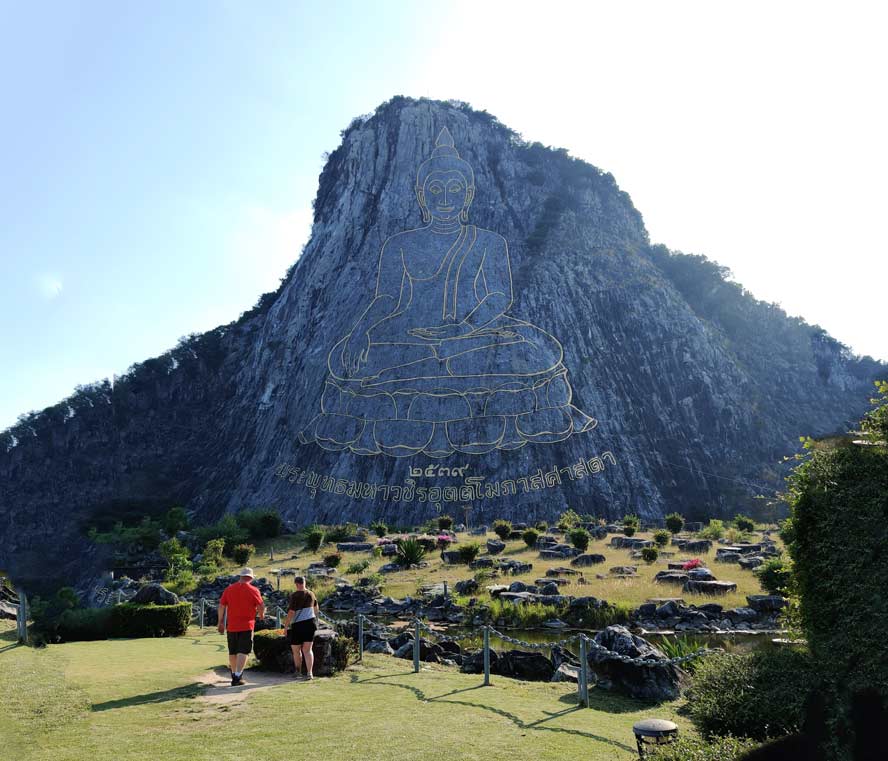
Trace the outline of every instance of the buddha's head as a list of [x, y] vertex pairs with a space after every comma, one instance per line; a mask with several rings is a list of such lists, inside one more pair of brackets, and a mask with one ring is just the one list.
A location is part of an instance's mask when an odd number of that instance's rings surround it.
[[468, 221], [468, 209], [474, 197], [474, 174], [470, 165], [461, 159], [455, 148], [453, 139], [448, 129], [444, 126], [438, 137], [431, 157], [420, 165], [417, 174], [415, 191], [422, 211], [423, 220], [428, 223], [433, 218], [443, 221], [453, 221], [458, 217], [463, 223]]

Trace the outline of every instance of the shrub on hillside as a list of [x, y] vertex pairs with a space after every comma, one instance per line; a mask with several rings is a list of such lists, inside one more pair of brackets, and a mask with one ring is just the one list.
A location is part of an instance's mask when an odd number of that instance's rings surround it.
[[327, 554], [323, 558], [324, 565], [330, 568], [335, 568], [339, 566], [342, 560], [342, 556], [339, 552]]
[[735, 527], [740, 531], [745, 533], [749, 533], [755, 530], [755, 523], [753, 519], [747, 516], [740, 514], [735, 516], [733, 522]]
[[271, 509], [257, 509], [255, 510], [245, 510], [236, 514], [235, 518], [239, 526], [248, 532], [249, 538], [259, 540], [279, 537], [283, 527], [283, 521], [277, 510]]
[[568, 531], [581, 522], [580, 515], [571, 509], [568, 509], [560, 515], [557, 524], [557, 528], [562, 531]]
[[522, 538], [526, 545], [530, 548], [534, 548], [538, 539], [540, 535], [536, 529], [532, 528], [529, 528], [522, 533]]
[[54, 631], [57, 639], [63, 642], [104, 640], [110, 637], [112, 629], [111, 624], [113, 613], [113, 608], [82, 608], [69, 610], [61, 614], [54, 627]]
[[442, 531], [451, 529], [453, 525], [453, 518], [448, 515], [444, 515], [437, 518], [437, 528]]
[[311, 551], [315, 552], [319, 550], [326, 540], [326, 536], [324, 530], [320, 528], [311, 528], [306, 535], [306, 548]]
[[239, 526], [234, 516], [227, 514], [214, 524], [198, 528], [195, 532], [199, 540], [204, 543], [217, 538], [224, 539], [224, 553], [230, 556], [235, 546], [246, 542], [249, 538], [248, 531]]
[[477, 558], [481, 548], [479, 542], [467, 542], [459, 545], [457, 549], [458, 550], [460, 559], [463, 563], [468, 564]]
[[370, 526], [371, 531], [378, 537], [380, 538], [384, 536], [388, 533], [388, 525], [381, 521], [374, 521]]
[[346, 574], [351, 575], [362, 574], [370, 565], [370, 559], [364, 559], [358, 561], [352, 562], [345, 571]]
[[359, 530], [357, 524], [350, 522], [343, 524], [338, 524], [328, 527], [326, 533], [327, 542], [334, 543], [345, 541], [349, 538], [358, 534]]
[[641, 555], [642, 559], [645, 563], [650, 564], [655, 563], [659, 556], [659, 550], [655, 547], [644, 547], [641, 551]]
[[163, 519], [163, 528], [170, 536], [174, 536], [179, 531], [186, 531], [189, 527], [189, 522], [185, 508], [176, 506], [169, 509]]
[[568, 537], [573, 545], [573, 546], [582, 551], [585, 552], [589, 545], [591, 537], [588, 531], [584, 528], [580, 527], [572, 528], [568, 533]]
[[203, 548], [201, 563], [197, 570], [203, 577], [208, 577], [218, 573], [223, 562], [224, 538], [210, 539]]
[[653, 534], [653, 540], [658, 547], [665, 547], [669, 543], [671, 536], [670, 531], [666, 529], [657, 529]]
[[665, 518], [665, 524], [667, 529], [673, 534], [677, 534], [682, 531], [685, 522], [683, 516], [676, 512], [668, 514]]
[[253, 555], [255, 551], [255, 545], [243, 543], [236, 546], [232, 552], [232, 557], [238, 565], [245, 566]]
[[781, 595], [787, 595], [792, 591], [793, 579], [792, 561], [786, 558], [780, 557], [767, 559], [763, 564], [754, 570], [754, 574], [757, 576], [762, 589], [770, 594]]
[[734, 735], [762, 740], [799, 731], [803, 722], [806, 699], [818, 679], [810, 654], [786, 646], [745, 655], [721, 654], [709, 656], [699, 662], [694, 677], [689, 708], [692, 720], [704, 736]]
[[534, 527], [539, 533], [544, 534], [548, 529], [548, 523], [545, 521], [539, 521], [535, 523]]
[[708, 539], [712, 541], [716, 541], [724, 536], [725, 532], [725, 529], [723, 521], [718, 519], [711, 519], [708, 524], [698, 534], [698, 538]]
[[494, 533], [503, 541], [507, 541], [512, 531], [512, 526], [511, 521], [500, 519], [494, 521], [492, 528]]
[[630, 537], [634, 535], [639, 530], [640, 524], [639, 518], [635, 515], [630, 514], [623, 517], [623, 532], [625, 536]]

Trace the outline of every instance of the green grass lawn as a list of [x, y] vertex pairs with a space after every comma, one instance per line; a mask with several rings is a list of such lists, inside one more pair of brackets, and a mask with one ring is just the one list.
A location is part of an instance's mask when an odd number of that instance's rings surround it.
[[688, 721], [677, 714], [680, 703], [649, 706], [593, 689], [590, 710], [576, 705], [575, 685], [521, 682], [493, 676], [494, 686], [480, 687], [481, 677], [429, 664], [413, 675], [410, 662], [385, 656], [367, 656], [365, 662], [331, 678], [308, 683], [284, 683], [253, 693], [242, 702], [224, 704], [205, 701], [199, 679], [211, 669], [227, 662], [221, 635], [192, 628], [187, 636], [175, 639], [120, 640], [53, 645], [39, 650], [15, 645], [10, 631], [0, 634], [0, 666], [6, 678], [0, 724], [4, 757], [32, 761], [159, 759], [169, 761], [318, 758], [335, 761], [359, 758], [436, 761], [581, 759], [635, 759], [632, 724], [643, 717], [656, 716], [675, 720], [684, 731], [690, 731]]
[[[666, 552], [675, 552], [674, 557], [662, 557], [651, 565], [630, 558], [630, 550], [611, 548], [609, 535], [605, 540], [592, 541], [587, 552], [606, 556], [605, 563], [580, 570], [588, 583], [561, 586], [562, 594], [577, 596], [589, 595], [615, 603], [621, 603], [636, 607], [651, 598], [682, 597], [688, 603], [718, 602], [726, 608], [746, 606], [746, 595], [763, 593], [754, 573], [733, 564], [716, 563], [714, 559], [717, 543], [710, 552], [700, 556], [718, 579], [737, 582], [737, 592], [716, 598], [682, 593], [681, 587], [654, 583], [653, 578], [658, 571], [666, 569], [668, 562], [689, 558], [688, 554], [679, 552], [676, 547], [666, 546]], [[443, 564], [437, 551], [426, 555], [429, 568], [385, 574], [382, 593], [397, 598], [416, 594], [420, 585], [445, 581], [451, 584], [474, 573], [466, 566]], [[324, 546], [319, 552], [306, 552], [294, 536], [259, 544], [255, 558], [251, 562], [257, 577], [267, 576], [271, 579], [270, 569], [285, 567], [304, 571], [311, 562], [321, 560], [323, 556], [335, 551], [335, 545]], [[522, 541], [510, 541], [501, 557], [508, 557], [533, 563], [532, 571], [523, 575], [499, 577], [486, 584], [504, 583], [519, 580], [529, 583], [544, 576], [547, 569], [570, 565], [569, 560], [541, 560], [537, 550], [528, 549]], [[363, 574], [372, 573], [391, 559], [373, 558], [366, 553], [344, 553], [338, 572], [343, 575], [351, 562], [370, 557], [371, 565]], [[606, 574], [610, 566], [633, 565], [638, 568], [638, 577], [627, 579], [597, 579], [595, 574]], [[491, 532], [487, 537], [472, 537], [461, 533], [460, 542], [479, 541], [483, 545], [487, 538], [496, 538]], [[292, 577], [282, 577], [282, 589], [292, 589]], [[275, 549], [275, 561], [268, 560], [270, 547]], [[651, 539], [651, 533], [641, 532], [638, 537]], [[288, 559], [294, 552], [298, 559]], [[358, 576], [345, 576], [356, 580]]]

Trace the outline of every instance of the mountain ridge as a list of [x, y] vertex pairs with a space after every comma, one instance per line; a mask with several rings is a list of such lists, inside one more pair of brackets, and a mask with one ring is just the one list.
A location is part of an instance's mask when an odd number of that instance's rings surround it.
[[[510, 249], [515, 312], [561, 340], [576, 405], [599, 420], [597, 429], [562, 443], [530, 445], [517, 452], [481, 455], [471, 462], [485, 475], [517, 476], [610, 451], [617, 464], [604, 474], [563, 485], [561, 492], [526, 493], [477, 505], [478, 519], [548, 517], [569, 505], [613, 518], [631, 510], [651, 519], [677, 508], [690, 516], [750, 508], [755, 493], [779, 486], [779, 462], [801, 435], [833, 432], [857, 419], [864, 410], [872, 380], [887, 368], [868, 358], [856, 358], [824, 332], [751, 297], [715, 263], [651, 245], [641, 215], [611, 175], [560, 151], [525, 141], [490, 115], [457, 104], [397, 97], [347, 127], [319, 177], [312, 236], [278, 288], [234, 322], [188, 339], [163, 355], [137, 364], [114, 384], [94, 383], [0, 434], [0, 475], [5, 485], [0, 503], [0, 565], [27, 579], [88, 574], [106, 562], [93, 548], [86, 557], [83, 530], [100, 515], [185, 503], [202, 520], [242, 507], [271, 504], [297, 523], [383, 517], [405, 524], [433, 515], [432, 505], [376, 504], [329, 493], [319, 498], [275, 475], [283, 464], [358, 482], [396, 484], [408, 477], [407, 463], [392, 458], [350, 457], [295, 442], [320, 405], [328, 352], [346, 332], [371, 294], [381, 244], [394, 232], [420, 223], [412, 186], [417, 164], [432, 152], [439, 127], [449, 126], [461, 155], [473, 165], [478, 191], [471, 212], [472, 221], [505, 234]], [[46, 549], [58, 550], [47, 564]]]

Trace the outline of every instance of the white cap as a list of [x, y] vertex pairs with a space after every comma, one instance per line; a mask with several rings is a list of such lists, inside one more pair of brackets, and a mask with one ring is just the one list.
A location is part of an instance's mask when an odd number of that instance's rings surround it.
[[253, 570], [248, 567], [244, 567], [239, 571], [238, 575], [241, 577], [247, 577], [254, 578]]

